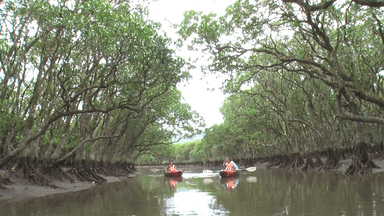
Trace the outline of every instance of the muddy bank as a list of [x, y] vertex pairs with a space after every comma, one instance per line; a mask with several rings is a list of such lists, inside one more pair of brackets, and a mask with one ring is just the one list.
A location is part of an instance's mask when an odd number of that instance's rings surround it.
[[[336, 169], [328, 170], [331, 171], [337, 171], [341, 173], [345, 173], [345, 172], [352, 163], [352, 159], [348, 158], [349, 159], [340, 160], [338, 167]], [[372, 174], [378, 173], [384, 171], [384, 160], [378, 159], [371, 159], [381, 168], [375, 168], [372, 170]], [[258, 168], [269, 168], [270, 162], [257, 162], [253, 165], [256, 166]], [[324, 163], [326, 162], [326, 158], [321, 158], [322, 162]], [[280, 169], [276, 167], [275, 167], [271, 167], [273, 168]]]
[[[0, 189], [0, 204], [2, 201], [17, 200], [35, 197], [40, 197], [48, 195], [70, 192], [78, 191], [88, 189], [99, 185], [93, 182], [81, 181], [72, 182], [68, 180], [52, 180], [52, 184], [56, 185], [57, 188], [46, 186], [42, 186], [34, 184], [25, 179], [11, 178], [14, 184], [7, 185], [7, 189]], [[115, 182], [128, 179], [133, 177], [137, 174], [132, 174], [124, 176], [119, 177], [113, 176], [101, 176], [107, 179], [107, 183]], [[1, 176], [9, 176], [12, 174], [7, 170], [0, 170]]]

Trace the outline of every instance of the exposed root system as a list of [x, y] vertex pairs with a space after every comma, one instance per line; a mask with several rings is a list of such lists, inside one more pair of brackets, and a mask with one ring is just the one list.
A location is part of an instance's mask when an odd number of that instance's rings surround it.
[[316, 166], [312, 159], [312, 157], [308, 154], [306, 154], [305, 157], [305, 162], [303, 166], [298, 169], [300, 171], [305, 172], [309, 171], [317, 169], [316, 168]]
[[345, 173], [347, 175], [359, 175], [368, 174], [372, 173], [372, 169], [375, 168], [381, 168], [375, 164], [369, 156], [368, 153], [368, 145], [365, 143], [361, 143], [356, 146], [356, 147], [354, 151], [354, 155], [352, 164], [349, 166]]
[[7, 177], [4, 177], [0, 176], [0, 189], [9, 189], [4, 185], [8, 185], [13, 184], [13, 181]]
[[314, 164], [316, 168], [318, 168], [324, 166], [324, 164], [321, 159], [319, 154], [317, 153], [315, 153], [314, 156], [315, 160]]
[[280, 165], [283, 161], [284, 160], [282, 156], [280, 155], [276, 155], [278, 156], [274, 156], [268, 161], [270, 162], [267, 166], [266, 168], [269, 168], [279, 166], [279, 163]]
[[300, 155], [300, 153], [296, 153], [290, 156], [290, 160], [291, 162], [284, 168], [292, 170], [298, 169], [302, 167], [303, 167], [304, 163], [305, 163], [303, 158]]
[[54, 179], [62, 180], [66, 179], [72, 182], [72, 183], [76, 181], [76, 180], [69, 175], [60, 168], [57, 164], [47, 161], [47, 160], [43, 162], [43, 164], [42, 169], [44, 174], [45, 174], [52, 177]]
[[80, 161], [75, 161], [75, 165], [74, 166], [71, 170], [67, 171], [73, 174], [79, 179], [82, 181], [86, 181], [98, 183], [99, 184], [106, 183], [107, 181], [106, 179], [98, 174], [97, 173], [94, 168], [94, 163], [90, 164], [85, 162], [87, 161], [84, 160]]
[[340, 162], [338, 155], [336, 151], [331, 148], [326, 149], [327, 159], [325, 163], [322, 167], [319, 168], [319, 170], [324, 171], [328, 170], [337, 169], [339, 166], [339, 160]]
[[53, 184], [51, 180], [45, 177], [41, 172], [41, 171], [38, 160], [32, 159], [28, 157], [20, 157], [15, 165], [12, 169], [19, 178], [23, 178], [27, 179], [32, 183], [44, 186], [48, 186], [54, 188], [58, 188], [57, 186]]

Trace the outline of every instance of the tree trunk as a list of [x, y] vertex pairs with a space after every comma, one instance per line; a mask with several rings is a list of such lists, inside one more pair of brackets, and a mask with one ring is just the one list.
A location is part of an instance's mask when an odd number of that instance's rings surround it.
[[62, 136], [61, 134], [60, 140], [56, 147], [54, 152], [50, 157], [51, 160], [54, 161], [58, 159], [59, 158], [62, 151], [62, 149], [67, 139], [68, 132], [70, 128], [70, 124], [72, 119], [72, 116], [67, 116], [66, 119], [65, 125], [63, 129]]

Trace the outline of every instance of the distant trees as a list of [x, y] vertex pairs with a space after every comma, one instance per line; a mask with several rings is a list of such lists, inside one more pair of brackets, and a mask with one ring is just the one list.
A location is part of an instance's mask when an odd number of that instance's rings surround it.
[[159, 164], [163, 163], [167, 163], [171, 160], [174, 160], [175, 163], [186, 162], [203, 162], [208, 161], [204, 153], [204, 149], [202, 148], [203, 144], [201, 140], [194, 140], [189, 142], [183, 143], [177, 143], [170, 145], [166, 145], [158, 146], [146, 152], [146, 154], [141, 156], [137, 162], [147, 164], [155, 163]]

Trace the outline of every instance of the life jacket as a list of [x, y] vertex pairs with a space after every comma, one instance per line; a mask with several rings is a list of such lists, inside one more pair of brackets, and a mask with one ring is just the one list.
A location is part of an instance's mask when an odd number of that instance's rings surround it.
[[168, 172], [175, 172], [176, 170], [174, 166], [175, 165], [169, 165], [168, 170]]
[[226, 170], [232, 171], [236, 170], [235, 169], [233, 165], [233, 161], [229, 162], [231, 163], [226, 163]]

